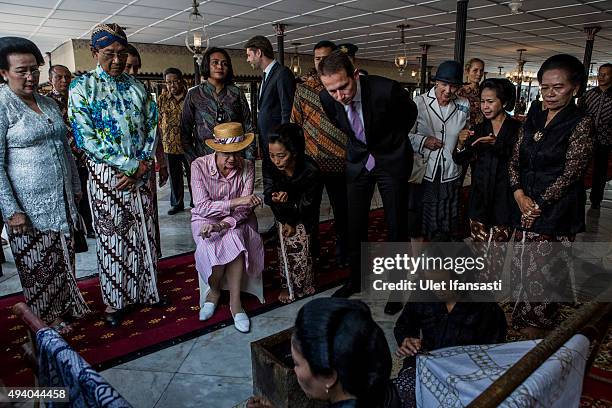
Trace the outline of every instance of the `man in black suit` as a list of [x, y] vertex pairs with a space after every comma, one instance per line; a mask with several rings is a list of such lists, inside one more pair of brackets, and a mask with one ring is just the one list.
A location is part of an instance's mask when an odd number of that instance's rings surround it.
[[263, 80], [259, 91], [257, 124], [259, 137], [259, 143], [262, 155], [262, 171], [266, 172], [267, 166], [271, 164], [268, 151], [268, 136], [279, 124], [289, 123], [291, 114], [296, 86], [294, 77], [290, 69], [275, 60], [272, 45], [265, 36], [254, 36], [245, 45], [247, 61], [252, 67], [263, 71]]
[[361, 242], [366, 242], [370, 207], [375, 185], [377, 185], [382, 198], [389, 234], [389, 241], [400, 242], [409, 240], [407, 216], [407, 182], [412, 171], [413, 152], [408, 135], [417, 117], [417, 108], [407, 92], [396, 81], [373, 75], [361, 76], [345, 53], [337, 49], [319, 63], [320, 78], [325, 88], [319, 95], [326, 114], [336, 125], [348, 135], [346, 162], [347, 185], [348, 191], [349, 247], [351, 274], [350, 281], [333, 294], [337, 297], [347, 297], [361, 290]]

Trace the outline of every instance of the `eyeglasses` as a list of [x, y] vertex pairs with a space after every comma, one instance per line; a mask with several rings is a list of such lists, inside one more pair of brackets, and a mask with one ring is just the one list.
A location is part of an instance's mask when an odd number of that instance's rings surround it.
[[118, 53], [112, 52], [101, 52], [101, 54], [105, 60], [113, 60], [116, 58], [119, 60], [124, 60], [128, 58], [128, 52], [122, 52]]
[[40, 70], [37, 68], [33, 68], [29, 70], [24, 70], [14, 71], [15, 75], [16, 75], [22, 78], [27, 78], [28, 76], [37, 77], [40, 75]]
[[168, 85], [178, 85], [182, 82], [179, 80], [168, 80], [170, 81], [166, 81], [164, 82]]
[[210, 64], [215, 67], [217, 66], [228, 67], [228, 65], [227, 61], [223, 60], [211, 60]]

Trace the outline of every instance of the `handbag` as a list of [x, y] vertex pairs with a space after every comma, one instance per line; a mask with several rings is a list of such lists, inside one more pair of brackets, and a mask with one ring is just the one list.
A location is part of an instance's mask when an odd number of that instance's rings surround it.
[[[413, 165], [411, 174], [408, 180], [409, 183], [417, 184], [421, 184], [423, 180], [426, 173], [427, 165], [432, 152], [431, 149], [426, 159], [424, 154], [415, 152], [413, 159]], [[433, 131], [433, 126], [430, 114], [428, 109], [426, 108], [428, 118], [430, 127]]]
[[421, 184], [425, 175], [427, 167], [427, 164], [429, 157], [428, 155], [427, 160], [424, 155], [420, 153], [414, 153], [413, 163], [412, 170], [408, 183]]

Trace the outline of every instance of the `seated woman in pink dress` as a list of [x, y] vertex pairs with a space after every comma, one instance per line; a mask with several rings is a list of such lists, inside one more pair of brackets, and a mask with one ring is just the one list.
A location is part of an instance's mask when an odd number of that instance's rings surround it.
[[197, 246], [195, 256], [200, 286], [200, 308], [199, 319], [203, 321], [208, 319], [213, 315], [218, 303], [221, 289], [230, 289], [230, 308], [236, 330], [246, 333], [250, 330], [250, 321], [242, 308], [240, 296], [241, 290], [255, 294], [263, 303], [263, 292], [261, 277], [264, 264], [263, 244], [257, 229], [257, 220], [253, 211], [255, 207], [262, 204], [262, 200], [253, 193], [255, 173], [253, 162], [242, 159], [240, 152], [249, 146], [255, 136], [251, 132], [245, 135], [241, 123], [230, 122], [218, 125], [214, 128], [214, 138], [206, 140], [206, 144], [216, 152], [193, 160], [191, 168], [191, 177], [194, 206], [192, 210], [192, 233]]

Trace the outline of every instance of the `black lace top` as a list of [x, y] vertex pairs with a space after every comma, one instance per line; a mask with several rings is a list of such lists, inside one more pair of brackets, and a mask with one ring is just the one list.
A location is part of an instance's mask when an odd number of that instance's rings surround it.
[[[515, 147], [509, 169], [512, 190], [523, 189], [524, 193], [538, 204], [542, 212], [529, 231], [550, 235], [572, 235], [583, 231], [585, 227], [585, 212], [586, 196], [583, 180], [593, 150], [592, 121], [581, 109], [572, 103], [557, 114], [549, 124], [545, 126], [548, 110], [531, 110]], [[514, 217], [514, 226], [520, 228], [520, 214], [517, 207], [517, 212]]]

